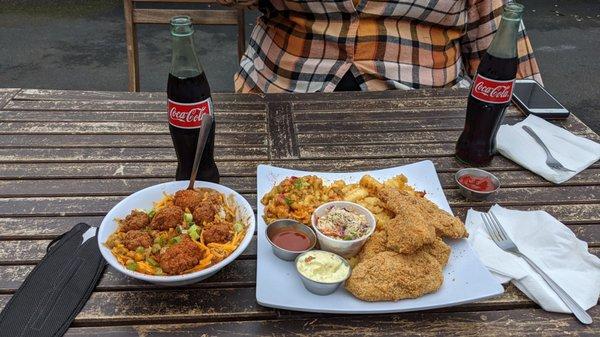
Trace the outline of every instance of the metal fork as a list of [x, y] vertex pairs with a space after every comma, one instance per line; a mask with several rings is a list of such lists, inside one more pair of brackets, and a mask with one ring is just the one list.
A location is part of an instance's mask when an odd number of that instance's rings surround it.
[[546, 161], [546, 165], [555, 170], [562, 171], [575, 172], [575, 171], [567, 168], [560, 163], [551, 153], [547, 147], [539, 137], [529, 126], [523, 125], [522, 128], [540, 145], [545, 152], [547, 157]]
[[487, 231], [493, 241], [502, 249], [512, 253], [522, 258], [542, 277], [561, 299], [577, 318], [581, 322], [585, 324], [591, 324], [593, 321], [590, 315], [567, 293], [556, 283], [541, 269], [531, 260], [526, 256], [522, 254], [514, 243], [507, 234], [494, 214], [490, 211], [489, 213], [482, 213], [481, 215]]

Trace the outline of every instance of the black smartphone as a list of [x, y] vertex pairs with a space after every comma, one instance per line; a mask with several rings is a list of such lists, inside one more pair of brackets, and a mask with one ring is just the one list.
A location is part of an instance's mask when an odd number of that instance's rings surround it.
[[514, 86], [512, 100], [515, 105], [526, 115], [532, 114], [545, 119], [564, 119], [570, 116], [570, 112], [542, 86], [537, 81], [528, 79], [523, 80], [516, 80]]

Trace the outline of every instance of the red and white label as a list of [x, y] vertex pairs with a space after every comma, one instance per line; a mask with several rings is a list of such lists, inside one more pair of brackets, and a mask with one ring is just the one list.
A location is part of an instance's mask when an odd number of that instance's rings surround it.
[[502, 81], [490, 79], [478, 74], [477, 75], [472, 85], [471, 92], [472, 96], [484, 102], [496, 104], [508, 103], [512, 96], [514, 80]]
[[212, 103], [210, 97], [203, 101], [192, 103], [180, 103], [168, 100], [168, 109], [169, 123], [176, 127], [188, 129], [200, 128], [202, 121], [202, 116], [205, 114], [212, 114]]

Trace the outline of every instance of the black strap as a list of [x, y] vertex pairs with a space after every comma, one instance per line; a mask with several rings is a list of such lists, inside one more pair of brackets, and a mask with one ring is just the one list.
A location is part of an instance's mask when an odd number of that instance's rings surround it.
[[100, 278], [106, 264], [101, 255], [95, 235], [89, 238], [84, 243], [82, 235], [91, 227], [86, 224], [81, 223], [49, 244], [46, 255], [42, 260], [31, 272], [21, 286], [8, 302], [0, 315], [0, 336], [22, 337], [31, 336], [41, 337], [52, 336], [62, 336], [88, 299]]

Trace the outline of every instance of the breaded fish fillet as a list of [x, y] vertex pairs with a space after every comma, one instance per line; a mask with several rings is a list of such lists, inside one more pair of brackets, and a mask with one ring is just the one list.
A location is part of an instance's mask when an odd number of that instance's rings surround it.
[[428, 223], [421, 214], [410, 208], [406, 208], [395, 214], [397, 215], [390, 221], [386, 227], [387, 237], [387, 248], [398, 253], [405, 253], [409, 254], [415, 252], [424, 245], [432, 243], [437, 239], [435, 228]]
[[437, 238], [433, 243], [423, 246], [420, 250], [430, 255], [435, 258], [442, 267], [445, 267], [448, 261], [451, 251], [450, 246], [445, 243], [441, 238]]
[[353, 270], [351, 275], [346, 284], [346, 289], [358, 298], [367, 301], [395, 301], [407, 298], [415, 298], [437, 290], [443, 283], [442, 267], [434, 257], [424, 251], [420, 251], [414, 254], [400, 254], [386, 250], [360, 263]]
[[379, 253], [387, 250], [386, 244], [387, 242], [387, 234], [385, 230], [381, 230], [374, 232], [364, 245], [359, 253], [358, 258], [359, 262], [366, 260], [374, 256]]
[[413, 213], [421, 214], [424, 219], [426, 219], [427, 223], [434, 227], [437, 236], [446, 237], [455, 239], [469, 237], [464, 225], [460, 219], [451, 215], [426, 198], [417, 196], [408, 192], [391, 188], [382, 188], [379, 192], [380, 197], [393, 212], [397, 214], [408, 209]]

